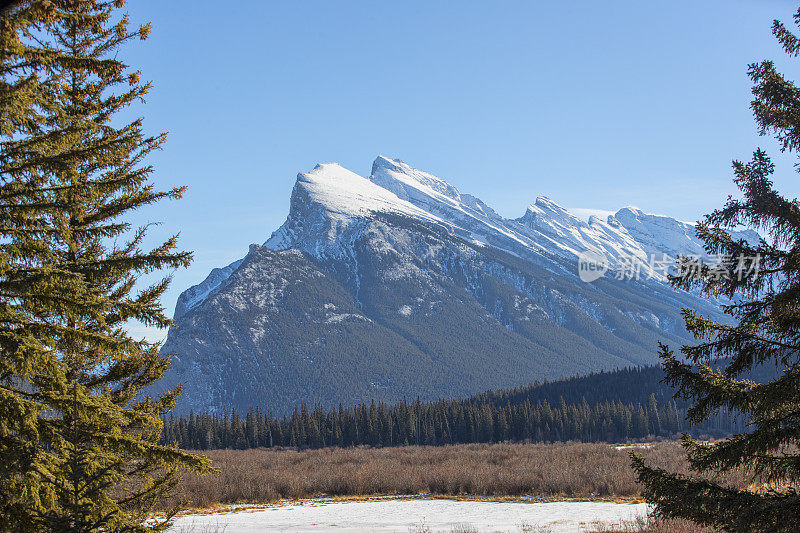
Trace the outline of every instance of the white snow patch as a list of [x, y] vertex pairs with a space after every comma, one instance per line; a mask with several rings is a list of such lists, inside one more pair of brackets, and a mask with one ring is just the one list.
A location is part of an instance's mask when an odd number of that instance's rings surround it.
[[647, 516], [649, 505], [641, 503], [589, 502], [566, 501], [562, 502], [515, 502], [460, 501], [444, 499], [426, 499], [404, 500], [386, 498], [370, 501], [335, 502], [328, 500], [312, 500], [272, 505], [225, 514], [219, 513], [182, 516], [176, 520], [169, 532], [223, 530], [227, 533], [251, 533], [267, 531], [318, 532], [326, 531], [347, 532], [404, 532], [423, 525], [430, 531], [450, 531], [459, 526], [467, 525], [480, 531], [521, 531], [540, 528], [557, 533], [589, 531], [631, 521]]
[[412, 308], [408, 305], [404, 305], [399, 308], [398, 313], [403, 316], [407, 317], [411, 315], [412, 313]]
[[590, 208], [566, 208], [567, 211], [583, 221], [588, 223], [591, 217], [595, 217], [602, 220], [607, 220], [608, 216], [614, 215], [615, 211]]
[[630, 445], [618, 445], [613, 447], [617, 450], [636, 449], [646, 449], [651, 447], [653, 445], [649, 444], [632, 444]]
[[325, 321], [326, 324], [340, 323], [349, 320], [363, 321], [367, 322], [371, 322], [371, 320], [365, 316], [356, 314], [348, 313], [341, 314], [333, 314], [328, 316]]
[[441, 222], [438, 218], [410, 203], [399, 198], [395, 194], [363, 177], [352, 172], [335, 163], [318, 164], [311, 172], [298, 174], [298, 183], [304, 187], [314, 202], [324, 206], [329, 213], [350, 216], [366, 216], [373, 212], [391, 212], [404, 214], [425, 220]]

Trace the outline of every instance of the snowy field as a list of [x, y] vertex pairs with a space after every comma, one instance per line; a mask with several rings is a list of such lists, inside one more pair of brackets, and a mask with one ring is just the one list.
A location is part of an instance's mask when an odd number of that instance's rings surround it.
[[580, 502], [574, 501], [525, 503], [521, 502], [461, 501], [445, 499], [418, 499], [410, 500], [386, 498], [366, 501], [347, 501], [315, 500], [246, 509], [225, 513], [188, 515], [180, 517], [169, 531], [175, 533], [251, 533], [269, 531], [298, 532], [418, 532], [447, 533], [457, 531], [537, 533], [541, 531], [556, 533], [592, 531], [645, 517], [649, 506], [642, 503]]

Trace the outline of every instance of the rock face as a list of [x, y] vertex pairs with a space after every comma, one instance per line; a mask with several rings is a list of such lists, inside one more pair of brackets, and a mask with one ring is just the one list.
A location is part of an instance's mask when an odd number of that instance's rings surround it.
[[[287, 220], [263, 245], [253, 245], [245, 258], [211, 272], [206, 280], [181, 294], [175, 312], [176, 327], [171, 330], [162, 351], [174, 359], [161, 387], [185, 386], [175, 411], [243, 409], [258, 405], [277, 414], [288, 413], [302, 401], [330, 406], [364, 401], [451, 397], [575, 374], [656, 362], [657, 340], [678, 344], [687, 340], [679, 310], [686, 306], [718, 318], [719, 308], [688, 293], [673, 290], [649, 260], [653, 254], [703, 253], [690, 225], [671, 218], [646, 214], [634, 208], [625, 208], [604, 221], [596, 217], [584, 222], [545, 197], [538, 198], [520, 219], [506, 220], [477, 198], [460, 192], [446, 181], [396, 160], [378, 157], [368, 179], [332, 163], [298, 175]], [[610, 266], [605, 276], [590, 284], [579, 280], [577, 267], [578, 256], [590, 249]], [[641, 274], [638, 280], [615, 279], [615, 274], [635, 263]], [[736, 237], [758, 239], [752, 231]]]

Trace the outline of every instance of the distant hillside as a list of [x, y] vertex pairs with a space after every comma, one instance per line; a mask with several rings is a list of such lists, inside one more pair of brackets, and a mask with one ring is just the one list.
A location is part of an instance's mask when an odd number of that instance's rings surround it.
[[[672, 401], [676, 389], [660, 382], [665, 378], [661, 367], [657, 365], [652, 366], [634, 367], [608, 372], [600, 372], [510, 389], [487, 392], [473, 396], [463, 401], [475, 403], [490, 403], [494, 405], [519, 404], [526, 402], [535, 403], [543, 400], [555, 405], [562, 399], [568, 404], [577, 404], [585, 400], [590, 405], [606, 402], [620, 402], [632, 404], [645, 404], [653, 394], [659, 401]], [[759, 382], [763, 382], [774, 378], [778, 374], [775, 368], [761, 366], [739, 377]], [[687, 402], [679, 398], [674, 401], [679, 408], [686, 407]]]
[[[165, 425], [163, 440], [191, 449], [238, 448], [289, 446], [295, 447], [427, 445], [511, 441], [596, 441], [619, 442], [657, 437], [675, 437], [683, 432], [720, 437], [745, 430], [744, 418], [723, 412], [703, 424], [692, 427], [685, 422], [687, 406], [685, 401], [673, 399], [674, 390], [661, 383], [663, 373], [660, 367], [651, 366], [588, 375], [514, 389], [489, 392], [461, 400], [426, 402], [405, 400], [390, 405], [373, 402], [352, 407], [326, 410], [320, 405], [309, 407], [305, 404], [298, 406], [291, 416], [276, 418], [258, 409], [251, 409], [243, 416], [235, 411], [218, 414], [192, 414], [188, 417], [170, 418]], [[749, 378], [758, 380], [772, 377], [774, 370], [763, 369]]]

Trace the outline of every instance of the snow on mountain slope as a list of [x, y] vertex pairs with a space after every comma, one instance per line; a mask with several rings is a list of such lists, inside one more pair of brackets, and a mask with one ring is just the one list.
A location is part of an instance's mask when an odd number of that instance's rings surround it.
[[[538, 198], [518, 220], [505, 219], [476, 197], [463, 193], [447, 182], [429, 173], [418, 170], [399, 160], [379, 156], [373, 164], [371, 176], [363, 178], [335, 164], [319, 165], [308, 174], [299, 174], [286, 223], [264, 244], [273, 249], [300, 248], [316, 256], [326, 251], [334, 254], [341, 248], [335, 243], [344, 228], [373, 213], [382, 212], [399, 214], [436, 225], [468, 242], [496, 248], [533, 261], [546, 257], [560, 257], [572, 261], [589, 249], [605, 257], [612, 270], [636, 262], [646, 277], [663, 280], [663, 272], [653, 269], [651, 261], [654, 255], [703, 254], [702, 246], [694, 236], [694, 226], [669, 217], [647, 214], [635, 208], [625, 207], [604, 221], [592, 215], [587, 223], [544, 196]], [[739, 235], [750, 239], [758, 237], [753, 231]]]
[[370, 180], [430, 214], [452, 225], [451, 231], [468, 235], [471, 241], [480, 244], [491, 244], [516, 254], [522, 250], [537, 253], [547, 252], [542, 244], [520, 233], [510, 226], [506, 220], [501, 217], [479, 199], [470, 195], [462, 195], [455, 187], [433, 175], [416, 169], [399, 160], [379, 156], [373, 164]]
[[319, 164], [311, 172], [298, 174], [298, 181], [314, 203], [324, 206], [328, 213], [340, 219], [344, 219], [355, 216], [365, 216], [371, 212], [395, 212], [431, 221], [436, 220], [425, 211], [402, 199], [384, 188], [377, 186], [371, 181], [348, 170], [335, 163]]
[[335, 163], [318, 164], [308, 173], [299, 173], [292, 194], [289, 215], [286, 222], [268, 239], [264, 246], [278, 250], [305, 244], [302, 248], [315, 255], [319, 254], [321, 249], [334, 243], [339, 235], [357, 220], [378, 212], [399, 214], [439, 225], [442, 221], [431, 214], [400, 198], [395, 194], [348, 170]]
[[641, 263], [642, 268], [653, 277], [659, 278], [660, 274], [649, 268], [647, 255], [634, 238], [623, 227], [610, 225], [592, 217], [587, 224], [548, 198], [540, 197], [528, 207], [525, 215], [517, 220], [534, 239], [537, 234], [551, 241], [550, 250], [557, 250], [559, 254], [571, 258], [576, 258], [578, 254], [591, 250], [603, 255], [612, 268], [620, 266], [621, 258], [634, 258]]
[[209, 295], [228, 279], [233, 272], [241, 265], [243, 259], [240, 259], [222, 268], [214, 268], [204, 281], [186, 290], [179, 296], [173, 318], [177, 320], [189, 311], [207, 299]]
[[[663, 215], [648, 214], [635, 207], [625, 207], [609, 218], [610, 223], [618, 222], [647, 254], [666, 254], [672, 257], [680, 255], [706, 255], [702, 245], [695, 236], [694, 225]], [[757, 243], [759, 237], [756, 231], [749, 230], [731, 232], [732, 237]]]
[[[543, 231], [527, 225], [532, 216], [515, 221], [505, 219], [476, 197], [460, 193], [454, 186], [431, 174], [417, 170], [401, 161], [380, 156], [374, 161], [370, 178], [362, 178], [334, 164], [319, 165], [308, 174], [300, 174], [294, 190], [288, 220], [264, 245], [274, 249], [297, 247], [315, 255], [334, 241], [342, 228], [376, 212], [395, 213], [437, 225], [469, 242], [498, 248], [516, 255], [560, 255], [572, 258], [605, 240], [604, 232], [597, 232], [548, 200], [541, 198], [539, 203], [548, 202], [554, 207], [540, 226], [545, 227], [553, 213], [570, 218], [569, 224], [561, 224], [562, 231]], [[536, 210], [540, 216], [545, 213], [535, 203], [528, 211]], [[618, 247], [612, 247], [608, 252], [612, 256]], [[579, 226], [583, 236], [577, 231], [571, 226]]]
[[567, 208], [567, 210], [581, 220], [587, 222], [593, 217], [602, 220], [607, 220], [608, 216], [612, 215], [616, 212], [609, 210], [596, 209], [588, 208]]
[[[612, 272], [636, 262], [645, 278], [664, 281], [663, 270], [653, 269], [652, 260], [681, 255], [704, 255], [703, 247], [695, 237], [693, 225], [665, 216], [648, 214], [634, 207], [624, 207], [605, 220], [593, 215], [585, 222], [548, 198], [541, 195], [518, 220], [505, 219], [476, 197], [462, 193], [454, 186], [432, 174], [418, 170], [400, 160], [378, 156], [373, 164], [371, 175], [366, 179], [334, 163], [319, 164], [309, 172], [299, 174], [293, 191], [288, 219], [263, 245], [275, 250], [293, 248], [305, 251], [316, 257], [341, 255], [347, 244], [339, 241], [348, 235], [348, 228], [376, 213], [389, 213], [404, 216], [433, 225], [470, 243], [496, 248], [533, 261], [540, 261], [542, 257], [560, 257], [574, 263], [579, 255], [591, 249], [603, 256]], [[186, 291], [176, 316], [199, 303], [236, 268], [235, 264], [212, 272], [204, 282]], [[734, 237], [757, 241], [759, 235], [750, 230], [734, 233]]]

